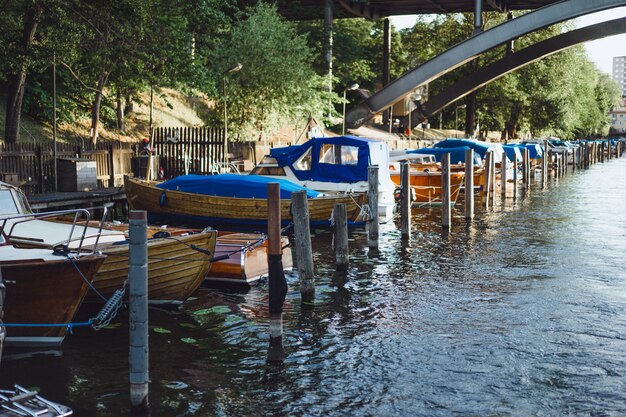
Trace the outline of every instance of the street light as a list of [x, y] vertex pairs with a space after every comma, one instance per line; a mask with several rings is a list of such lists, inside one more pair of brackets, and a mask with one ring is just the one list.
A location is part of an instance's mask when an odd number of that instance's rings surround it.
[[346, 115], [345, 117], [346, 111], [346, 92], [355, 90], [359, 88], [359, 84], [356, 83], [344, 89], [343, 94], [343, 102], [342, 131], [342, 135], [345, 135]]
[[229, 68], [223, 72], [223, 85], [224, 107], [224, 141], [223, 158], [226, 168], [228, 163], [228, 128], [227, 121], [228, 123], [227, 112], [227, 108], [226, 85], [226, 78], [229, 73], [237, 72], [241, 70], [243, 66], [240, 62]]
[[464, 105], [457, 106], [455, 109], [455, 138], [458, 138], [458, 109], [461, 108], [466, 108], [466, 104], [462, 104]]

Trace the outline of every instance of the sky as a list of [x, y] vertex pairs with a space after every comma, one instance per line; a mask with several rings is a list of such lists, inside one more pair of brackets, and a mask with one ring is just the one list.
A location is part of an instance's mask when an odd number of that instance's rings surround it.
[[[626, 34], [623, 34], [585, 43], [585, 46], [589, 59], [596, 64], [597, 68], [606, 73], [611, 74], [612, 68], [612, 58], [618, 56], [626, 56]], [[626, 17], [626, 6], [584, 16], [577, 19], [577, 27], [582, 27], [598, 23], [623, 17]], [[404, 16], [395, 16], [391, 17], [393, 25], [398, 29], [411, 27], [415, 21], [416, 15], [408, 15]]]

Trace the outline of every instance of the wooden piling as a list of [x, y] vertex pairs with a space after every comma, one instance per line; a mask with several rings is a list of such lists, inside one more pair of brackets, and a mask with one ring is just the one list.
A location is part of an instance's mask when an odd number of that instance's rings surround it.
[[314, 297], [315, 291], [314, 269], [309, 220], [310, 216], [308, 206], [306, 191], [296, 191], [291, 194], [291, 198], [294, 224], [294, 235], [296, 250], [296, 257], [298, 269], [301, 296], [303, 301], [309, 301]]
[[451, 198], [450, 191], [451, 193], [450, 184], [450, 153], [443, 153], [441, 160], [442, 176], [441, 180], [442, 186], [442, 227], [448, 229], [451, 227]]
[[129, 214], [129, 325], [130, 332], [129, 347], [129, 368], [131, 411], [146, 411], [149, 407], [149, 356], [148, 333], [148, 280], [147, 223], [147, 211], [132, 210]]
[[547, 188], [548, 172], [549, 151], [547, 147], [547, 142], [548, 141], [544, 142], [544, 149], [542, 155], [542, 171], [541, 176], [542, 188]]
[[411, 198], [410, 175], [410, 165], [407, 161], [401, 163], [401, 199], [400, 203], [401, 221], [401, 234], [403, 238], [409, 237], [411, 233]]
[[503, 199], [506, 199], [507, 173], [508, 166], [508, 159], [505, 151], [502, 153], [501, 172], [501, 195]]
[[526, 149], [522, 149], [522, 184], [525, 191], [528, 187], [528, 167], [527, 162], [528, 162], [527, 158]]
[[465, 153], [465, 219], [472, 220], [474, 216], [474, 174], [473, 169], [474, 149], [467, 149]]
[[368, 203], [371, 213], [371, 217], [368, 223], [368, 246], [371, 248], [378, 248], [379, 244], [379, 229], [378, 196], [378, 179], [379, 177], [378, 166], [368, 166]]
[[334, 240], [336, 263], [337, 270], [344, 270], [348, 268], [349, 264], [348, 232], [347, 219], [346, 206], [344, 203], [334, 204], [333, 211], [333, 217], [335, 225], [334, 234]]
[[576, 167], [577, 161], [578, 150], [577, 148], [573, 148], [572, 153], [573, 151], [572, 158], [573, 159], [572, 166], [572, 170], [573, 174], [576, 170], [578, 168]]
[[518, 188], [518, 163], [517, 158], [513, 158], [513, 185], [514, 183], [513, 191], [514, 199], [517, 198]]
[[270, 327], [270, 338], [282, 338], [282, 318], [283, 306], [287, 291], [287, 286], [282, 265], [281, 213], [280, 208], [280, 183], [268, 183], [267, 186], [268, 227], [267, 231], [268, 237], [268, 279], [269, 301]]
[[488, 151], [485, 156], [484, 166], [485, 170], [485, 177], [483, 193], [485, 208], [489, 208], [490, 202], [489, 193], [491, 189], [491, 178], [492, 180], [491, 169], [492, 167], [491, 160], [493, 157], [493, 153], [490, 151]]

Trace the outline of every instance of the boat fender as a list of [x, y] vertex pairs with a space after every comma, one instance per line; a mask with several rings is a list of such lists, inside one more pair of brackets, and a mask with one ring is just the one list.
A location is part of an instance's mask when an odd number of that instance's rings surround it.
[[166, 193], [165, 191], [161, 193], [160, 200], [160, 206], [162, 207], [166, 205], [167, 199]]
[[158, 232], [153, 234], [152, 238], [156, 239], [159, 238], [166, 238], [170, 237], [170, 233], [166, 231], [160, 231]]

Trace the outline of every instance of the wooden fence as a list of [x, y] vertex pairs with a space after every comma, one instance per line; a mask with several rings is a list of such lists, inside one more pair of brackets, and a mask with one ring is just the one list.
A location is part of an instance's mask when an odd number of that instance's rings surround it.
[[224, 161], [224, 130], [219, 128], [189, 127], [180, 127], [174, 128], [162, 127], [155, 129], [153, 141], [153, 154], [159, 156], [159, 166], [163, 169], [165, 178], [171, 178], [188, 173], [203, 174], [212, 174], [220, 171], [220, 167]]
[[[38, 193], [54, 191], [54, 143], [48, 143], [37, 145], [24, 143], [16, 144], [0, 143], [0, 180], [10, 180], [20, 186], [27, 193]], [[123, 185], [123, 176], [131, 173], [131, 157], [134, 153], [133, 144], [100, 142], [95, 146], [90, 143], [80, 146], [62, 143], [57, 143], [57, 158], [81, 158], [96, 160], [98, 187], [119, 186]]]

